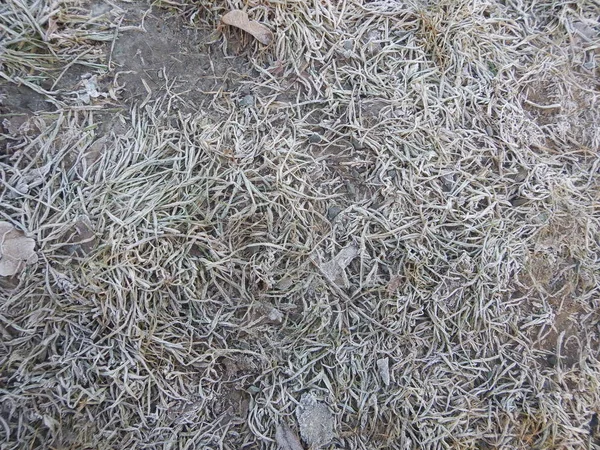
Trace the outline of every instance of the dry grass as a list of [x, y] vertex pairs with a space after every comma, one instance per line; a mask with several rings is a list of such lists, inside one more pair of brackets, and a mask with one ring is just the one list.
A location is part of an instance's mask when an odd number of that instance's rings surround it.
[[[589, 423], [600, 410], [598, 331], [600, 108], [594, 53], [599, 50], [598, 24], [584, 40], [581, 23], [599, 18], [595, 2], [539, 2], [529, 8], [516, 2], [472, 1], [411, 2], [375, 1], [162, 2], [190, 26], [215, 28], [220, 14], [245, 5], [251, 18], [267, 24], [275, 32], [275, 44], [266, 49], [232, 29], [215, 38], [223, 52], [249, 58], [258, 74], [243, 85], [255, 95], [255, 106], [239, 107], [240, 92], [216, 94], [210, 106], [188, 115], [176, 109], [177, 94], [170, 91], [116, 114], [111, 129], [100, 131], [97, 116], [109, 106], [101, 101], [85, 108], [50, 89], [68, 64], [82, 64], [101, 75], [107, 71], [107, 52], [125, 15], [117, 9], [94, 20], [75, 4], [10, 0], [0, 8], [0, 73], [6, 81], [30, 85], [56, 105], [56, 111], [35, 116], [37, 133], [2, 141], [8, 147], [0, 157], [0, 218], [27, 232], [38, 244], [39, 261], [14, 280], [4, 280], [0, 292], [0, 435], [5, 448], [275, 448], [275, 426], [282, 421], [297, 429], [294, 412], [302, 393], [310, 392], [327, 404], [335, 417], [336, 437], [330, 448], [465, 448], [588, 448], [595, 440]], [[345, 270], [347, 287], [326, 276], [322, 266], [350, 244], [360, 252]], [[383, 384], [376, 360], [389, 357], [390, 385]], [[60, 27], [54, 39], [44, 39], [53, 23]], [[570, 317], [555, 320], [568, 302]], [[547, 334], [554, 333], [554, 347], [544, 344]]]

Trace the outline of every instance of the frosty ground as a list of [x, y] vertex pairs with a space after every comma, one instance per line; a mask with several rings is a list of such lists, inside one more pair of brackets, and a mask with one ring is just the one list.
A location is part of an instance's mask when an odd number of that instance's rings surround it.
[[[600, 172], [600, 5], [596, 0], [546, 1], [188, 0], [139, 1], [5, 0], [0, 9], [0, 266], [16, 274], [0, 277], [0, 439], [4, 448], [103, 449], [117, 448], [210, 449], [579, 449], [600, 447]], [[240, 9], [272, 32], [272, 43], [264, 45], [240, 29], [221, 23], [222, 15]]]

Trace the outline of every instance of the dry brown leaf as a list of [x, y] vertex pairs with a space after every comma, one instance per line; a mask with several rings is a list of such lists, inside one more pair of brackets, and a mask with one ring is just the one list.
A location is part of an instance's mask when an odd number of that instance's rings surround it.
[[398, 275], [392, 275], [390, 279], [386, 288], [387, 294], [390, 295], [394, 294], [399, 288], [402, 284], [403, 279], [402, 276]]
[[14, 228], [10, 223], [2, 221], [0, 224], [0, 276], [12, 276], [23, 270], [26, 264], [31, 264], [37, 262], [37, 255], [34, 250], [35, 248], [35, 240], [25, 237], [24, 233]]
[[96, 247], [98, 242], [91, 221], [87, 216], [84, 215], [77, 218], [73, 225], [62, 238], [64, 243], [69, 244], [67, 248], [68, 252], [80, 256], [85, 256], [91, 253]]
[[265, 26], [256, 21], [249, 20], [247, 13], [241, 10], [233, 10], [224, 15], [221, 19], [224, 24], [239, 28], [250, 34], [260, 42], [265, 45], [269, 45], [273, 38], [272, 32]]
[[303, 450], [303, 447], [298, 437], [285, 423], [277, 424], [275, 438], [280, 449], [281, 450]]
[[345, 270], [356, 256], [359, 254], [359, 248], [353, 244], [350, 244], [339, 251], [337, 255], [329, 261], [325, 262], [320, 265], [322, 271], [330, 281], [340, 286], [348, 288], [350, 284], [346, 274]]

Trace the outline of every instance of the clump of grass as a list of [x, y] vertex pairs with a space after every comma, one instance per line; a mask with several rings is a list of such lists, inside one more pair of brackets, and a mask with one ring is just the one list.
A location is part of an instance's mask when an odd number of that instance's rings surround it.
[[[598, 143], [558, 111], [543, 123], [526, 102], [532, 74], [547, 74], [572, 97], [596, 105], [598, 93], [585, 87], [591, 79], [562, 54], [568, 40], [548, 42], [557, 5], [540, 3], [535, 13], [499, 3], [442, 2], [435, 6], [389, 2], [232, 2], [168, 3], [186, 19], [212, 25], [226, 9], [247, 7], [248, 15], [272, 28], [276, 41], [270, 49], [248, 40], [243, 55], [255, 65], [257, 75], [242, 86], [257, 98], [253, 106], [243, 107], [231, 100], [242, 94], [216, 95], [210, 107], [187, 115], [175, 109], [174, 92], [151, 98], [114, 120], [112, 131], [98, 136], [93, 111], [60, 111], [41, 134], [24, 138], [18, 153], [1, 161], [0, 219], [21, 225], [39, 244], [40, 262], [0, 292], [2, 437], [8, 446], [240, 448], [251, 446], [274, 448], [277, 425], [293, 422], [301, 395], [310, 392], [334, 415], [334, 444], [346, 448], [517, 448], [534, 445], [582, 449], [592, 437], [586, 428], [599, 401], [597, 337], [594, 330], [598, 306]], [[571, 274], [574, 288], [549, 291], [522, 276], [534, 251], [544, 246], [553, 266]], [[348, 287], [323, 273], [323, 264], [351, 245], [359, 252], [344, 269]], [[92, 225], [98, 245], [83, 256], [69, 235], [82, 216]], [[556, 292], [569, 294], [560, 300], [577, 304], [578, 333], [574, 333], [553, 319], [559, 312]], [[548, 245], [548, 226], [572, 218], [580, 239], [555, 230]], [[575, 363], [568, 366], [560, 355], [565, 341], [575, 342]], [[557, 347], [548, 349], [539, 336], [556, 327]], [[70, 35], [91, 19], [70, 18], [63, 21]], [[40, 181], [21, 194], [13, 188], [36, 175]], [[578, 117], [590, 126], [597, 122], [597, 112], [587, 110]], [[378, 360], [389, 361], [388, 381], [381, 379]], [[217, 42], [229, 54], [234, 34]], [[565, 17], [589, 14], [562, 6]], [[31, 57], [40, 74], [46, 57]], [[37, 31], [22, 15], [20, 28]], [[10, 77], [27, 70], [20, 62]]]
[[117, 25], [122, 18], [118, 11], [92, 17], [87, 8], [72, 2], [52, 2], [45, 0], [26, 2], [18, 0], [8, 0], [0, 5], [0, 27], [3, 37], [0, 41], [0, 76], [6, 81], [18, 84], [24, 84], [34, 89], [56, 96], [58, 92], [53, 92], [57, 82], [71, 66], [78, 65], [92, 72], [102, 73], [107, 71], [105, 49], [98, 45], [112, 41], [115, 37]]

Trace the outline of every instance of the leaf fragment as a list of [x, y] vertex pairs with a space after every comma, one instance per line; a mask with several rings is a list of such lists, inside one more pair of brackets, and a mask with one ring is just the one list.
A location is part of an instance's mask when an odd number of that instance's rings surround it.
[[353, 259], [359, 255], [359, 248], [353, 244], [350, 244], [339, 251], [339, 253], [329, 261], [325, 262], [320, 265], [321, 270], [330, 281], [338, 285], [338, 286], [349, 287], [349, 281], [345, 273], [345, 269], [349, 266]]
[[301, 398], [296, 410], [296, 414], [302, 439], [308, 444], [311, 449], [318, 449], [328, 444], [334, 437], [334, 419], [332, 414], [328, 407], [323, 403], [319, 401], [310, 393], [305, 393]]
[[389, 362], [389, 358], [385, 357], [377, 360], [376, 363], [378, 369], [382, 380], [385, 386], [389, 386], [390, 382]]
[[282, 423], [277, 425], [276, 430], [275, 438], [280, 450], [303, 450], [303, 447], [297, 435], [291, 430], [287, 424]]
[[224, 24], [236, 27], [250, 34], [261, 43], [268, 46], [273, 40], [273, 34], [266, 26], [256, 21], [249, 20], [247, 13], [241, 10], [233, 10], [222, 16], [221, 20]]
[[15, 275], [24, 269], [25, 265], [37, 262], [37, 255], [34, 250], [35, 248], [35, 243], [34, 239], [25, 237], [24, 233], [16, 229], [9, 222], [0, 221], [0, 276], [6, 277]]

